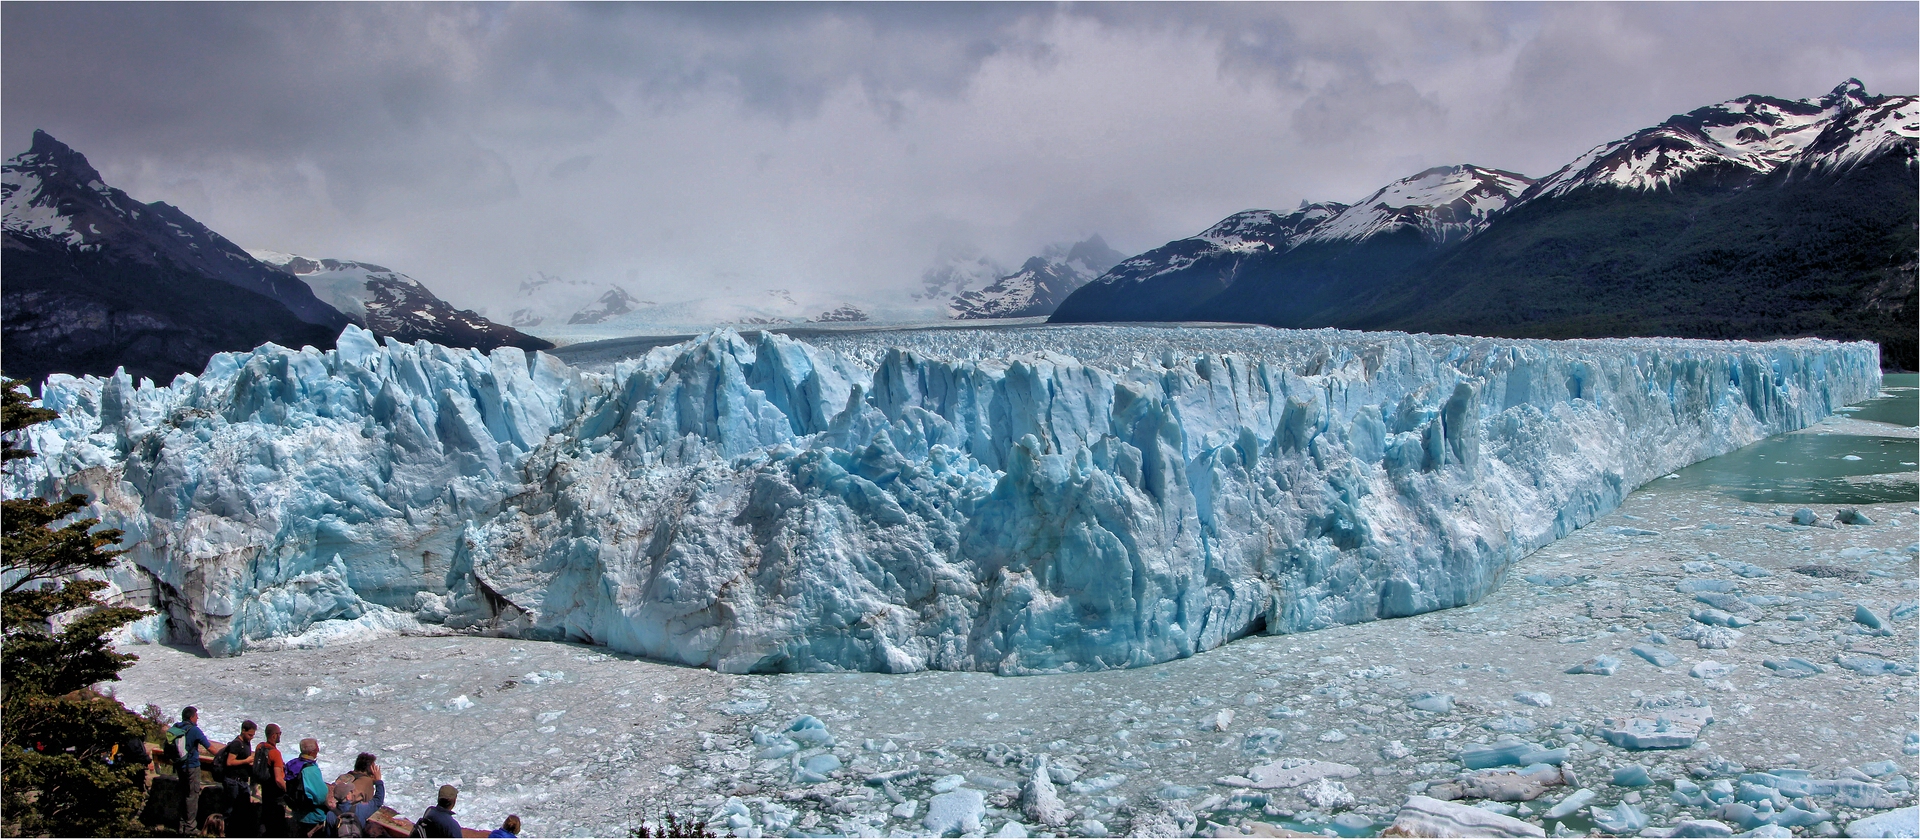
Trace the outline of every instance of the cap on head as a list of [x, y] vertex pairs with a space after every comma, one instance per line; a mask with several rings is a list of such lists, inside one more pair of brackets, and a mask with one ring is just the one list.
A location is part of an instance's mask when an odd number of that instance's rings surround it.
[[443, 807], [450, 808], [456, 803], [458, 789], [451, 785], [442, 785], [438, 791], [438, 803]]

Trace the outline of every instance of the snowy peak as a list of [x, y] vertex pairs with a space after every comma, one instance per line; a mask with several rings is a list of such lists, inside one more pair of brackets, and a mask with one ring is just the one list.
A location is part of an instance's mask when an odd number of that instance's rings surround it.
[[1175, 241], [1120, 262], [1094, 281], [1103, 285], [1137, 284], [1182, 271], [1198, 263], [1221, 259], [1234, 260], [1251, 254], [1285, 252], [1303, 241], [1320, 226], [1347, 209], [1347, 205], [1332, 202], [1314, 203], [1302, 202], [1299, 208], [1287, 215], [1264, 209], [1246, 210], [1229, 216], [1197, 236]]
[[1098, 234], [1072, 245], [1056, 244], [1043, 249], [1042, 255], [1031, 257], [1017, 271], [998, 278], [994, 283], [978, 291], [968, 291], [954, 297], [949, 305], [950, 316], [957, 319], [980, 319], [1034, 317], [1051, 314], [1069, 294], [1101, 275], [1123, 259], [1123, 255], [1110, 248]]
[[1469, 165], [1435, 167], [1394, 182], [1313, 228], [1306, 240], [1321, 242], [1349, 241], [1358, 243], [1382, 234], [1411, 229], [1416, 231], [1427, 241], [1437, 244], [1461, 240], [1485, 228], [1491, 218], [1509, 205], [1532, 184], [1532, 180], [1515, 173]]
[[516, 346], [525, 349], [548, 349], [553, 344], [491, 321], [474, 311], [455, 308], [412, 277], [375, 264], [327, 258], [317, 259], [275, 251], [254, 250], [247, 253], [264, 264], [301, 279], [319, 297], [377, 335], [407, 342], [426, 340], [450, 347], [473, 347], [489, 350], [502, 346]]
[[639, 300], [619, 286], [612, 286], [595, 301], [575, 312], [569, 319], [568, 324], [597, 324], [631, 312], [643, 306], [651, 304]]
[[1662, 124], [1596, 147], [1536, 185], [1526, 199], [1560, 195], [1591, 185], [1644, 190], [1666, 188], [1693, 172], [1714, 166], [1761, 176], [1784, 167], [1850, 166], [1889, 150], [1902, 148], [1910, 157], [1920, 130], [1915, 121], [1914, 97], [1870, 96], [1857, 79], [1850, 79], [1817, 99], [1788, 100], [1752, 94], [1671, 117]]
[[303, 285], [259, 264], [236, 245], [166, 202], [142, 203], [105, 183], [84, 156], [43, 131], [35, 131], [30, 149], [0, 165], [0, 204], [4, 205], [4, 229], [7, 234], [50, 242], [58, 246], [152, 266], [163, 265], [214, 279], [272, 298], [304, 322], [336, 329], [346, 322], [340, 313], [319, 302]]

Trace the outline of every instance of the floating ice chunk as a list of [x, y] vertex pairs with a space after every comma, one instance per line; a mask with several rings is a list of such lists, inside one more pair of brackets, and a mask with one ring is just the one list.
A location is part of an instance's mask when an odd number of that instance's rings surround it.
[[1636, 832], [1646, 827], [1649, 822], [1648, 816], [1633, 804], [1624, 802], [1610, 808], [1592, 807], [1590, 813], [1593, 820], [1602, 830], [1610, 833], [1623, 834]]
[[1800, 805], [1808, 803], [1803, 799], [1783, 807], [1774, 818], [1774, 824], [1783, 827], [1808, 827], [1833, 819], [1832, 813], [1815, 806], [1810, 809], [1805, 809]]
[[1609, 655], [1599, 655], [1566, 670], [1567, 674], [1588, 674], [1609, 676], [1615, 673], [1621, 662], [1617, 657]]
[[1286, 739], [1285, 732], [1278, 729], [1262, 727], [1254, 729], [1243, 735], [1241, 746], [1243, 753], [1252, 756], [1269, 757], [1275, 755], [1282, 749]]
[[1643, 787], [1651, 784], [1652, 780], [1646, 767], [1639, 764], [1628, 764], [1614, 768], [1611, 777], [1612, 783], [1617, 786], [1630, 787]]
[[1835, 662], [1844, 668], [1868, 675], [1888, 675], [1913, 676], [1916, 671], [1913, 664], [1902, 662], [1895, 662], [1868, 655], [1856, 655], [1838, 654]]
[[1514, 741], [1509, 741], [1486, 747], [1472, 747], [1462, 750], [1459, 761], [1468, 769], [1480, 769], [1504, 766], [1528, 766], [1534, 764], [1560, 765], [1569, 754], [1567, 748], [1546, 749], [1536, 744]]
[[840, 769], [843, 764], [838, 757], [830, 753], [815, 754], [801, 761], [794, 773], [794, 782], [801, 784], [820, 783], [826, 781], [831, 773]]
[[1819, 520], [1818, 516], [1809, 508], [1802, 507], [1796, 510], [1791, 517], [1791, 521], [1795, 524], [1805, 526], [1811, 526], [1817, 524]]
[[931, 785], [932, 791], [937, 794], [949, 792], [958, 789], [966, 784], [966, 776], [959, 774], [950, 774], [934, 780]]
[[1544, 815], [1545, 818], [1554, 820], [1561, 819], [1576, 812], [1596, 798], [1598, 794], [1590, 789], [1582, 788], [1574, 792], [1548, 810]]
[[1907, 807], [1854, 820], [1846, 826], [1845, 836], [1863, 839], [1870, 837], [1920, 837], [1920, 807]]
[[1771, 659], [1763, 659], [1763, 666], [1774, 672], [1774, 675], [1786, 678], [1804, 678], [1826, 672], [1826, 668], [1800, 657], [1789, 657], [1783, 661]]
[[1888, 809], [1897, 806], [1898, 800], [1883, 787], [1869, 782], [1853, 780], [1842, 780], [1837, 783], [1833, 798], [1834, 803], [1840, 806], [1861, 809]]
[[802, 715], [791, 722], [786, 732], [786, 736], [798, 743], [813, 747], [830, 748], [834, 745], [834, 739], [822, 722], [810, 715]]
[[978, 831], [986, 814], [984, 796], [980, 791], [968, 789], [959, 789], [935, 795], [928, 803], [928, 811], [921, 825], [936, 836], [945, 836], [951, 833], [966, 834]]
[[1399, 760], [1410, 756], [1413, 752], [1402, 741], [1397, 739], [1390, 741], [1381, 748], [1381, 755], [1388, 760]]
[[1301, 788], [1300, 793], [1310, 804], [1322, 809], [1334, 809], [1352, 806], [1357, 799], [1345, 784], [1327, 777], [1320, 777]]
[[1669, 667], [1681, 662], [1678, 656], [1666, 650], [1646, 645], [1636, 645], [1630, 648], [1631, 652], [1657, 667]]
[[[1682, 821], [1663, 831], [1658, 835], [1680, 839], [1720, 839], [1720, 837], [1731, 837], [1734, 833], [1732, 827], [1720, 821], [1709, 819], [1692, 819]], [[1643, 829], [1641, 836], [1654, 835]]]
[[1230, 727], [1235, 715], [1233, 709], [1224, 709], [1208, 717], [1202, 726], [1205, 731], [1224, 732]]
[[1731, 560], [1723, 560], [1720, 564], [1737, 575], [1747, 578], [1764, 578], [1773, 576], [1773, 572], [1766, 568], [1746, 562]]
[[[1026, 839], [1030, 835], [1025, 825], [1017, 821], [1008, 820], [998, 831], [991, 835], [997, 839]], [[903, 818], [910, 818], [910, 814]]]
[[1615, 746], [1636, 750], [1682, 748], [1691, 746], [1697, 739], [1703, 727], [1712, 720], [1712, 709], [1707, 706], [1694, 707], [1674, 707], [1659, 709], [1653, 717], [1637, 717], [1620, 720], [1608, 719], [1600, 729], [1600, 735]]
[[447, 710], [452, 711], [462, 711], [473, 707], [475, 703], [466, 695], [462, 694], [455, 697], [446, 703]]
[[1858, 767], [1860, 771], [1871, 777], [1883, 777], [1900, 771], [1902, 764], [1889, 760], [1883, 760], [1862, 765]]
[[1838, 510], [1834, 518], [1837, 523], [1841, 524], [1861, 526], [1874, 524], [1873, 520], [1854, 508], [1849, 507]]
[[1321, 778], [1347, 778], [1359, 775], [1361, 771], [1358, 767], [1332, 762], [1290, 758], [1256, 767], [1249, 771], [1248, 776], [1253, 782], [1255, 788], [1266, 789], [1298, 787]]
[[1692, 677], [1710, 681], [1719, 680], [1730, 674], [1737, 667], [1710, 660], [1706, 660], [1696, 663], [1689, 672]]
[[1732, 581], [1720, 579], [1704, 579], [1700, 580], [1685, 580], [1676, 585], [1676, 589], [1679, 593], [1690, 594], [1696, 594], [1705, 592], [1718, 593], [1732, 593], [1738, 590], [1737, 585]]
[[1513, 699], [1518, 702], [1535, 707], [1545, 708], [1553, 706], [1553, 699], [1550, 693], [1544, 692], [1521, 692], [1514, 694]]
[[1518, 769], [1485, 769], [1461, 773], [1452, 781], [1431, 785], [1427, 790], [1433, 797], [1445, 800], [1464, 798], [1483, 798], [1501, 801], [1530, 801], [1541, 796], [1551, 787], [1567, 785], [1572, 782], [1573, 774], [1565, 768], [1543, 763], [1537, 763]]
[[1694, 641], [1700, 649], [1730, 649], [1736, 646], [1743, 633], [1737, 629], [1720, 626], [1713, 626], [1697, 622], [1691, 622], [1674, 634], [1678, 637]]
[[1870, 629], [1883, 631], [1889, 629], [1886, 621], [1865, 604], [1856, 604], [1856, 610], [1852, 620]]
[[1091, 795], [1107, 791], [1125, 783], [1128, 777], [1124, 774], [1111, 772], [1074, 782], [1068, 786], [1071, 792], [1081, 795]]
[[1545, 831], [1540, 827], [1521, 820], [1475, 807], [1414, 795], [1401, 808], [1389, 830], [1397, 836], [1453, 837], [1545, 837]]
[[1623, 526], [1612, 526], [1607, 528], [1607, 532], [1614, 535], [1635, 536], [1656, 536], [1661, 535], [1659, 531]]
[[723, 714], [740, 716], [751, 715], [762, 713], [769, 709], [770, 703], [767, 699], [755, 698], [740, 698], [723, 702], [713, 703], [713, 709]]
[[1584, 582], [1587, 578], [1562, 573], [1553, 575], [1535, 574], [1524, 575], [1523, 579], [1531, 584], [1548, 587], [1563, 587], [1575, 585]]
[[1452, 711], [1454, 698], [1451, 694], [1430, 691], [1417, 694], [1408, 701], [1409, 706], [1417, 710], [1433, 713], [1446, 713]]
[[1060, 799], [1048, 771], [1047, 758], [1043, 755], [1036, 758], [1032, 773], [1021, 791], [1020, 806], [1025, 816], [1034, 823], [1050, 827], [1058, 827], [1066, 824], [1072, 814]]

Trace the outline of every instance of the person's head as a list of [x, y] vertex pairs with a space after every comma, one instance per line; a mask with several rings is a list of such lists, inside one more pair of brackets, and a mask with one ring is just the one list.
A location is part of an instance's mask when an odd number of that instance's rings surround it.
[[442, 785], [438, 791], [437, 799], [438, 805], [442, 808], [450, 811], [454, 809], [457, 799], [457, 789], [451, 785]]
[[520, 817], [516, 814], [509, 814], [502, 823], [502, 830], [517, 836], [521, 829], [521, 822]]
[[299, 742], [300, 756], [306, 758], [310, 759], [318, 755], [320, 749], [316, 738], [304, 738]]
[[181, 713], [181, 721], [188, 723], [196, 723], [198, 715], [197, 708], [193, 706], [186, 706]]
[[377, 759], [375, 754], [367, 752], [363, 752], [358, 754], [355, 762], [353, 771], [358, 774], [365, 774], [371, 771]]
[[268, 724], [264, 730], [264, 739], [266, 743], [273, 744], [277, 744], [281, 738], [281, 728], [276, 724]]
[[257, 727], [253, 721], [249, 720], [244, 720], [240, 729], [240, 735], [243, 740], [250, 740], [254, 737]]
[[208, 835], [216, 837], [225, 837], [225, 815], [219, 813], [215, 813], [208, 816], [205, 821], [205, 830]]

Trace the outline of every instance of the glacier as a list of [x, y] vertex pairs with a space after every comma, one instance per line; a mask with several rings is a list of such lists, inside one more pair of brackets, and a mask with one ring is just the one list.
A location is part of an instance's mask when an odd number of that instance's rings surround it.
[[550, 354], [383, 342], [350, 325], [332, 351], [272, 346], [215, 356], [205, 371], [161, 386], [127, 377], [50, 377], [40, 399], [61, 417], [26, 432], [37, 456], [12, 463], [5, 479], [12, 494], [88, 492], [105, 524], [125, 530], [130, 548], [112, 582], [129, 598], [163, 611], [148, 631], [225, 655], [330, 635], [327, 627], [442, 625], [452, 630], [588, 642], [634, 654], [729, 672], [977, 670], [1021, 674], [1142, 666], [1194, 654], [1250, 634], [1298, 632], [1472, 604], [1521, 558], [1614, 508], [1631, 489], [1683, 466], [1816, 421], [1879, 388], [1878, 346], [1807, 339], [1761, 343], [1667, 339], [1515, 340], [1321, 330], [1090, 325], [819, 334], [806, 340], [722, 330], [606, 365], [570, 366]]

